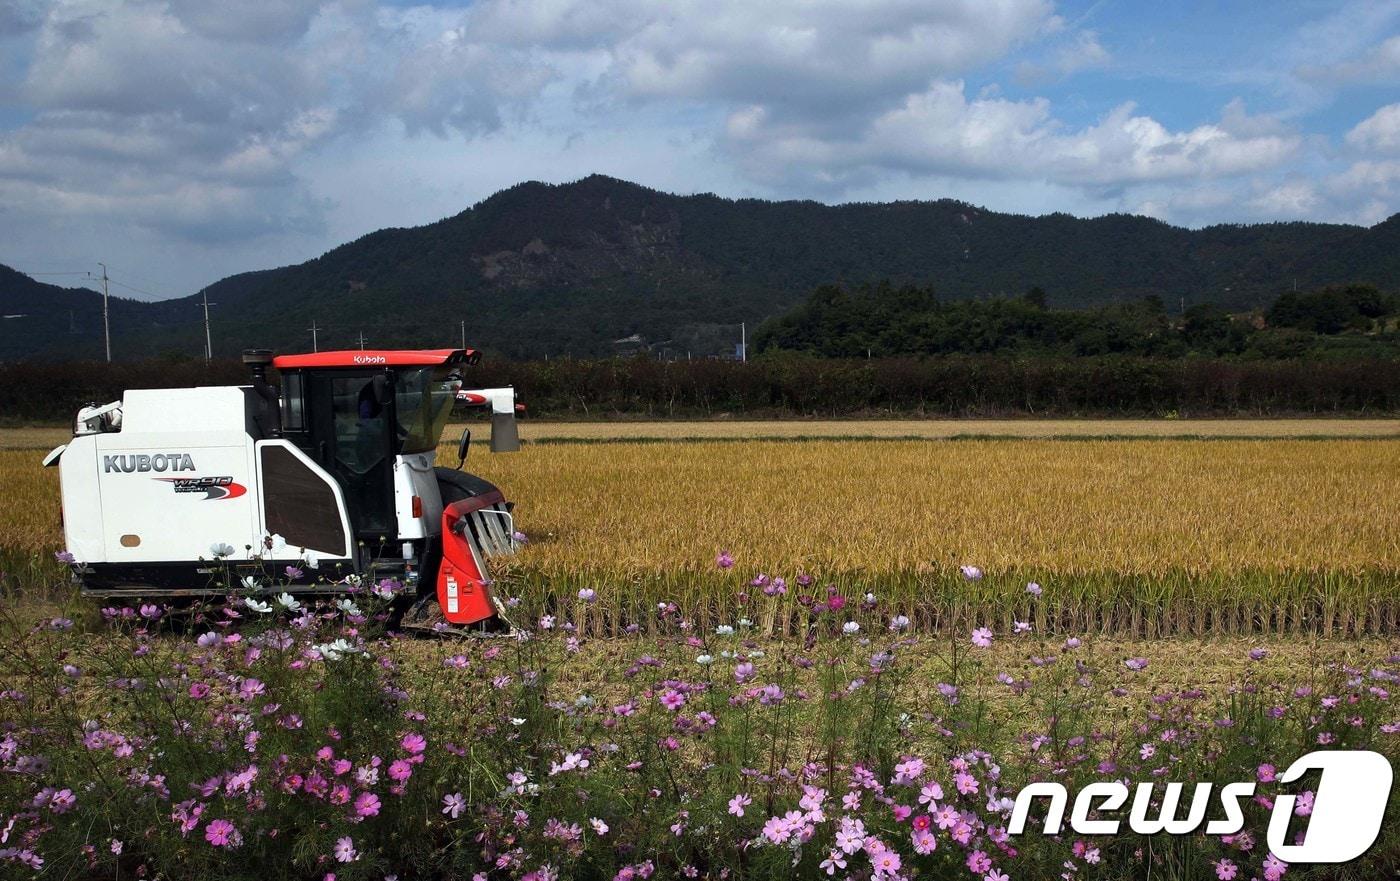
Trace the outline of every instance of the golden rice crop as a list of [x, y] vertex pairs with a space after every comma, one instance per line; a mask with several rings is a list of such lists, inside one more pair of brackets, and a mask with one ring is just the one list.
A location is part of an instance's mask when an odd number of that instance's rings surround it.
[[518, 504], [518, 524], [534, 539], [520, 560], [541, 568], [653, 573], [677, 569], [710, 570], [717, 550], [727, 548], [748, 566], [791, 575], [799, 570], [882, 572], [975, 565], [990, 571], [1028, 569], [1063, 574], [1106, 572], [1145, 576], [1175, 569], [1201, 574], [1256, 570], [1355, 571], [1400, 568], [1400, 505], [1393, 490], [1400, 472], [1400, 441], [963, 441], [957, 442], [759, 441], [586, 445], [530, 445], [518, 454], [474, 457], [469, 467], [498, 483]]
[[[532, 540], [501, 575], [507, 588], [553, 603], [566, 602], [582, 586], [605, 588], [612, 605], [593, 614], [614, 624], [655, 602], [671, 601], [724, 614], [757, 571], [792, 579], [802, 571], [851, 591], [873, 589], [903, 608], [930, 616], [1036, 616], [1039, 620], [1125, 632], [1333, 629], [1394, 630], [1400, 610], [1400, 507], [1394, 489], [1400, 476], [1400, 440], [1054, 440], [868, 441], [835, 440], [534, 443], [509, 456], [475, 452], [467, 467], [498, 483], [517, 504], [517, 524]], [[22, 556], [42, 558], [61, 544], [56, 470], [40, 468], [36, 450], [0, 450], [0, 567], [14, 571]], [[1023, 586], [1034, 578], [1059, 605], [1029, 601]], [[732, 573], [718, 572], [713, 559], [723, 547], [739, 560]], [[969, 583], [958, 576], [958, 565], [981, 566], [987, 578]]]

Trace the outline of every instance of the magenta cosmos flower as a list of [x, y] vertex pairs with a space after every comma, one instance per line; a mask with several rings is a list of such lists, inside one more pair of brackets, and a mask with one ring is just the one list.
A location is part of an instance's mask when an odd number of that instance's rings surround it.
[[218, 847], [231, 847], [237, 833], [236, 827], [229, 821], [224, 819], [214, 819], [209, 822], [206, 828], [205, 839], [212, 845]]
[[363, 792], [356, 798], [354, 806], [355, 814], [362, 818], [376, 816], [380, 812], [381, 804], [380, 800], [376, 794], [369, 792]]

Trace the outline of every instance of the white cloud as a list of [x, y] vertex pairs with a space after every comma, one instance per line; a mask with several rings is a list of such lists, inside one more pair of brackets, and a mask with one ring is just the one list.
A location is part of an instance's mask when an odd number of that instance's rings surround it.
[[1106, 67], [1112, 62], [1111, 53], [1102, 45], [1096, 32], [1091, 30], [1077, 31], [1072, 37], [1058, 46], [1042, 61], [1024, 61], [1016, 66], [1016, 79], [1023, 85], [1031, 86], [1057, 79], [1062, 79], [1084, 70]]
[[1150, 181], [1211, 179], [1234, 176], [1276, 166], [1297, 153], [1301, 139], [1245, 116], [1239, 107], [1230, 107], [1222, 122], [1174, 132], [1127, 104], [1117, 107], [1097, 124], [1072, 132], [1054, 117], [1049, 102], [1042, 99], [1016, 101], [998, 98], [967, 99], [962, 81], [942, 81], [919, 93], [908, 96], [900, 106], [875, 116], [866, 128], [846, 138], [827, 138], [800, 125], [771, 122], [763, 108], [750, 107], [732, 116], [727, 132], [731, 150], [759, 174], [777, 171], [790, 176], [799, 167], [839, 182], [843, 175], [874, 167], [928, 174], [960, 175], [992, 179], [1032, 179], [1097, 188], [1113, 188]]
[[829, 111], [850, 101], [890, 101], [936, 77], [966, 71], [1003, 57], [1009, 50], [1038, 34], [1051, 16], [1051, 5], [1043, 0], [953, 0], [939, 4], [892, 0], [857, 5], [835, 0], [777, 0], [759, 4], [738, 0], [636, 5], [634, 25], [614, 46], [616, 71], [629, 95], [644, 97], [691, 97]]
[[1376, 112], [1346, 133], [1345, 140], [1351, 146], [1362, 150], [1383, 153], [1400, 154], [1400, 102], [1379, 108]]
[[1333, 84], [1393, 82], [1400, 76], [1400, 34], [1387, 39], [1346, 60], [1325, 64], [1306, 66], [1298, 71], [1305, 79]]

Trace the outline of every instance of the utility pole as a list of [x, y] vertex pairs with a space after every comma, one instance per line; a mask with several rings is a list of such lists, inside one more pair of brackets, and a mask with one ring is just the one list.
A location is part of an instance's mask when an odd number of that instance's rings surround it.
[[741, 361], [746, 363], [747, 359], [746, 328], [746, 323], [741, 322]]
[[98, 262], [102, 268], [103, 296], [103, 306], [104, 338], [106, 354], [106, 360], [110, 363], [112, 359], [111, 353], [109, 319], [109, 303], [108, 282], [109, 280], [105, 263]]
[[318, 328], [314, 319], [310, 328], [306, 329], [311, 332], [313, 339], [313, 353], [318, 351], [318, 347], [317, 334]]
[[212, 361], [212, 344], [210, 328], [209, 308], [210, 304], [207, 299], [207, 290], [202, 293], [202, 301], [204, 316], [204, 321], [206, 336], [206, 350], [205, 354], [206, 362]]
[[366, 341], [365, 337], [362, 331], [361, 331], [358, 338], [359, 346], [362, 351], [365, 349]]
[[461, 320], [461, 348], [464, 349], [466, 348], [465, 335], [465, 320]]

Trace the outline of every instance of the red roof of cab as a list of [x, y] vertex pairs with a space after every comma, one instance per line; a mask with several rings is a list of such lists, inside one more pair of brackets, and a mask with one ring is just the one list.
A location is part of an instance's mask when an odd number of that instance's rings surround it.
[[478, 353], [470, 349], [436, 349], [432, 350], [347, 350], [276, 356], [272, 362], [274, 367], [280, 370], [310, 368], [405, 366], [431, 366], [471, 362]]

